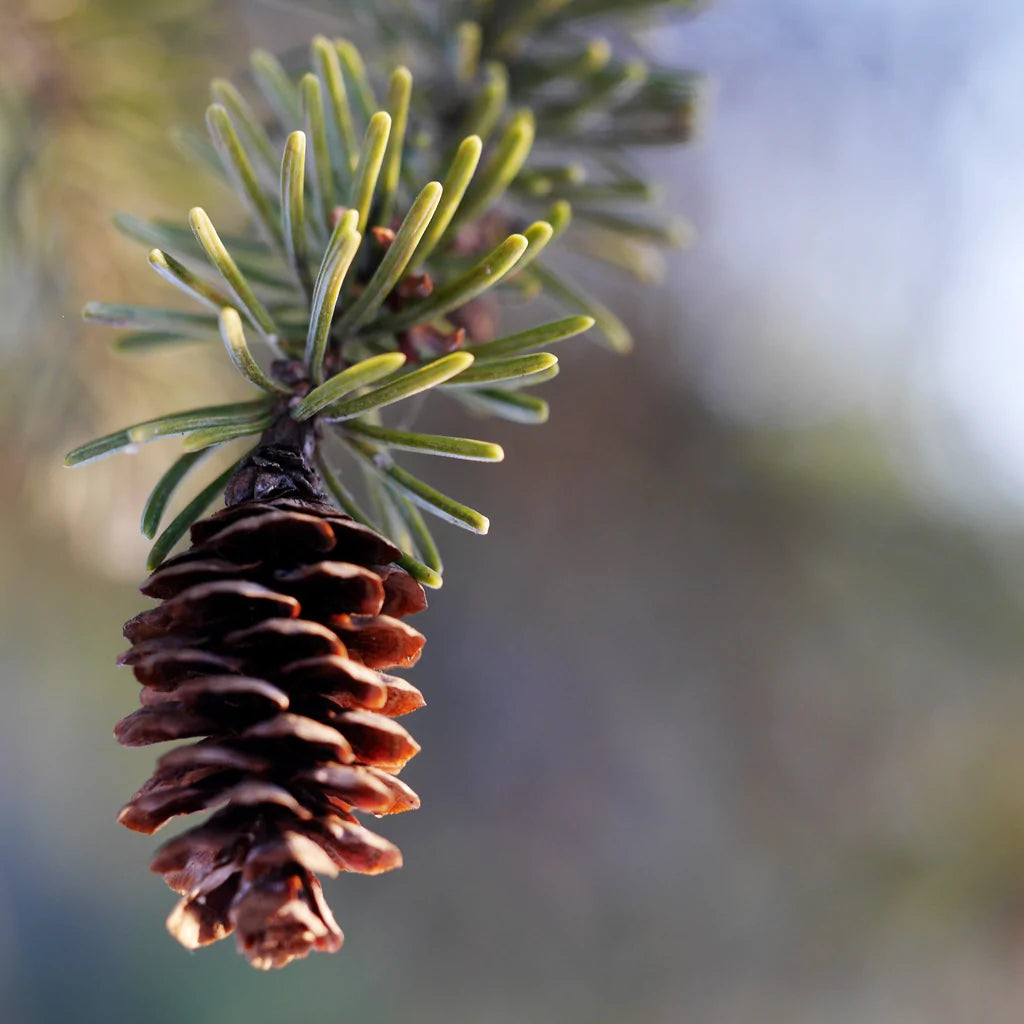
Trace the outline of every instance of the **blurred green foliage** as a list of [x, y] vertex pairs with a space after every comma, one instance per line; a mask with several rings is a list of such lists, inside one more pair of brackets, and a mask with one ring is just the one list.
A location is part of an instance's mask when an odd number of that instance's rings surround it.
[[[167, 129], [191, 116], [204, 99], [208, 75], [233, 53], [223, 25], [223, 6], [203, 0], [138, 4], [116, 0], [35, 0], [6, 6], [0, 38], [0, 215], [0, 296], [6, 311], [0, 330], [0, 424], [13, 443], [6, 487], [35, 505], [40, 521], [61, 533], [69, 530], [65, 503], [53, 499], [67, 483], [52, 472], [52, 459], [72, 432], [96, 430], [107, 425], [113, 398], [137, 409], [158, 385], [169, 400], [192, 393], [210, 373], [208, 368], [169, 378], [161, 366], [119, 366], [81, 325], [78, 315], [85, 298], [113, 287], [131, 287], [146, 295], [154, 288], [128, 246], [116, 243], [110, 224], [111, 213], [123, 205], [151, 208], [156, 195], [173, 211], [195, 198]], [[134, 474], [123, 473], [98, 485], [85, 481], [73, 485], [76, 527], [89, 515], [103, 537], [99, 496], [112, 487], [128, 497], [145, 492]], [[113, 537], [109, 548], [99, 541], [99, 551], [117, 551]]]

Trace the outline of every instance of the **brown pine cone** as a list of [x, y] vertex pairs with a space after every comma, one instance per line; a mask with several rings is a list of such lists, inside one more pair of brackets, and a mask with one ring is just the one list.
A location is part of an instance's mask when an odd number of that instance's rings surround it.
[[344, 939], [323, 897], [316, 874], [336, 875], [339, 870], [377, 873], [401, 866], [400, 850], [356, 821], [354, 810], [384, 815], [418, 807], [418, 796], [395, 776], [420, 748], [395, 718], [424, 705], [421, 693], [408, 683], [380, 670], [416, 663], [425, 638], [400, 619], [427, 606], [421, 586], [392, 562], [400, 553], [390, 542], [322, 501], [291, 496], [241, 501], [192, 526], [191, 548], [160, 566], [141, 589], [162, 603], [128, 621], [124, 633], [133, 646], [121, 657], [143, 685], [140, 708], [119, 723], [114, 733], [128, 746], [205, 736], [163, 755], [153, 776], [124, 807], [119, 820], [131, 829], [151, 834], [176, 815], [215, 808], [206, 822], [167, 842], [150, 865], [183, 897], [167, 920], [170, 932], [188, 949], [214, 942], [236, 930], [238, 947], [256, 968], [279, 967], [312, 951], [336, 951]]

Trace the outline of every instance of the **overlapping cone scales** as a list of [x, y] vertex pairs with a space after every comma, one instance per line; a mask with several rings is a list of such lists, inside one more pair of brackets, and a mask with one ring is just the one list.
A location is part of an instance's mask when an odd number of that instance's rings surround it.
[[159, 759], [155, 773], [120, 813], [128, 828], [151, 834], [174, 816], [212, 810], [205, 822], [164, 844], [151, 865], [183, 897], [167, 921], [171, 932], [190, 949], [237, 933], [238, 946], [258, 968], [278, 967], [313, 950], [335, 951], [343, 937], [324, 899], [316, 875], [353, 871], [375, 874], [401, 865], [399, 849], [357, 822], [354, 811], [382, 815], [417, 808], [418, 796], [395, 775], [420, 748], [395, 718], [424, 704], [416, 687], [382, 670], [413, 665], [419, 657], [424, 638], [401, 619], [426, 607], [422, 588], [391, 561], [400, 554], [388, 541], [326, 504], [289, 498], [238, 503], [193, 526], [191, 549], [161, 566], [141, 589], [161, 602], [124, 625], [131, 647], [121, 658], [143, 685], [140, 708], [116, 725], [118, 741], [129, 746], [190, 738]]

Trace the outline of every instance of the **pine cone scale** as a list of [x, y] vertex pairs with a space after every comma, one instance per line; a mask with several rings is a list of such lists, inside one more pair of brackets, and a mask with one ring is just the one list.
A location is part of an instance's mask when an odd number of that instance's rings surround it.
[[198, 680], [188, 679], [174, 684], [172, 688], [159, 690], [144, 686], [139, 699], [143, 705], [156, 705], [166, 702], [178, 702], [185, 706], [200, 705], [204, 700], [229, 696], [236, 700], [252, 698], [256, 701], [268, 702], [283, 711], [289, 704], [288, 694], [265, 680], [244, 676], [225, 676], [206, 676]]
[[239, 629], [223, 637], [224, 645], [229, 649], [243, 649], [247, 661], [256, 661], [264, 664], [266, 671], [283, 670], [294, 658], [303, 659], [325, 655], [347, 656], [348, 652], [336, 633], [323, 624], [303, 619], [266, 619], [247, 628]]
[[132, 668], [139, 682], [154, 689], [171, 688], [183, 680], [199, 676], [206, 672], [213, 674], [241, 670], [242, 663], [241, 659], [218, 656], [209, 651], [183, 645], [179, 647], [165, 640], [155, 644], [142, 643], [119, 656], [117, 664]]

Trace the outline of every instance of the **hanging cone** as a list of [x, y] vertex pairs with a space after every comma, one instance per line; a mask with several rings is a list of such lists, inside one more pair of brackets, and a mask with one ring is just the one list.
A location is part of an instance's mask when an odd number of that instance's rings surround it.
[[214, 809], [207, 821], [164, 844], [151, 864], [182, 897], [167, 921], [170, 932], [189, 949], [236, 934], [239, 948], [256, 968], [279, 967], [312, 951], [336, 951], [343, 939], [315, 876], [350, 871], [373, 874], [401, 866], [400, 850], [358, 823], [353, 811], [383, 815], [416, 808], [420, 800], [396, 774], [420, 748], [395, 718], [424, 705], [418, 689], [381, 670], [415, 664], [425, 639], [401, 619], [427, 606], [420, 584], [391, 562], [401, 554], [390, 542], [322, 501], [300, 452], [262, 448], [253, 456], [229, 485], [228, 507], [191, 527], [191, 548], [160, 566], [141, 589], [162, 603], [126, 622], [124, 634], [133, 646], [121, 657], [143, 685], [140, 708], [117, 725], [115, 735], [126, 747], [203, 736], [162, 756], [153, 776], [122, 810], [119, 821], [138, 832], [153, 833], [173, 816]]

